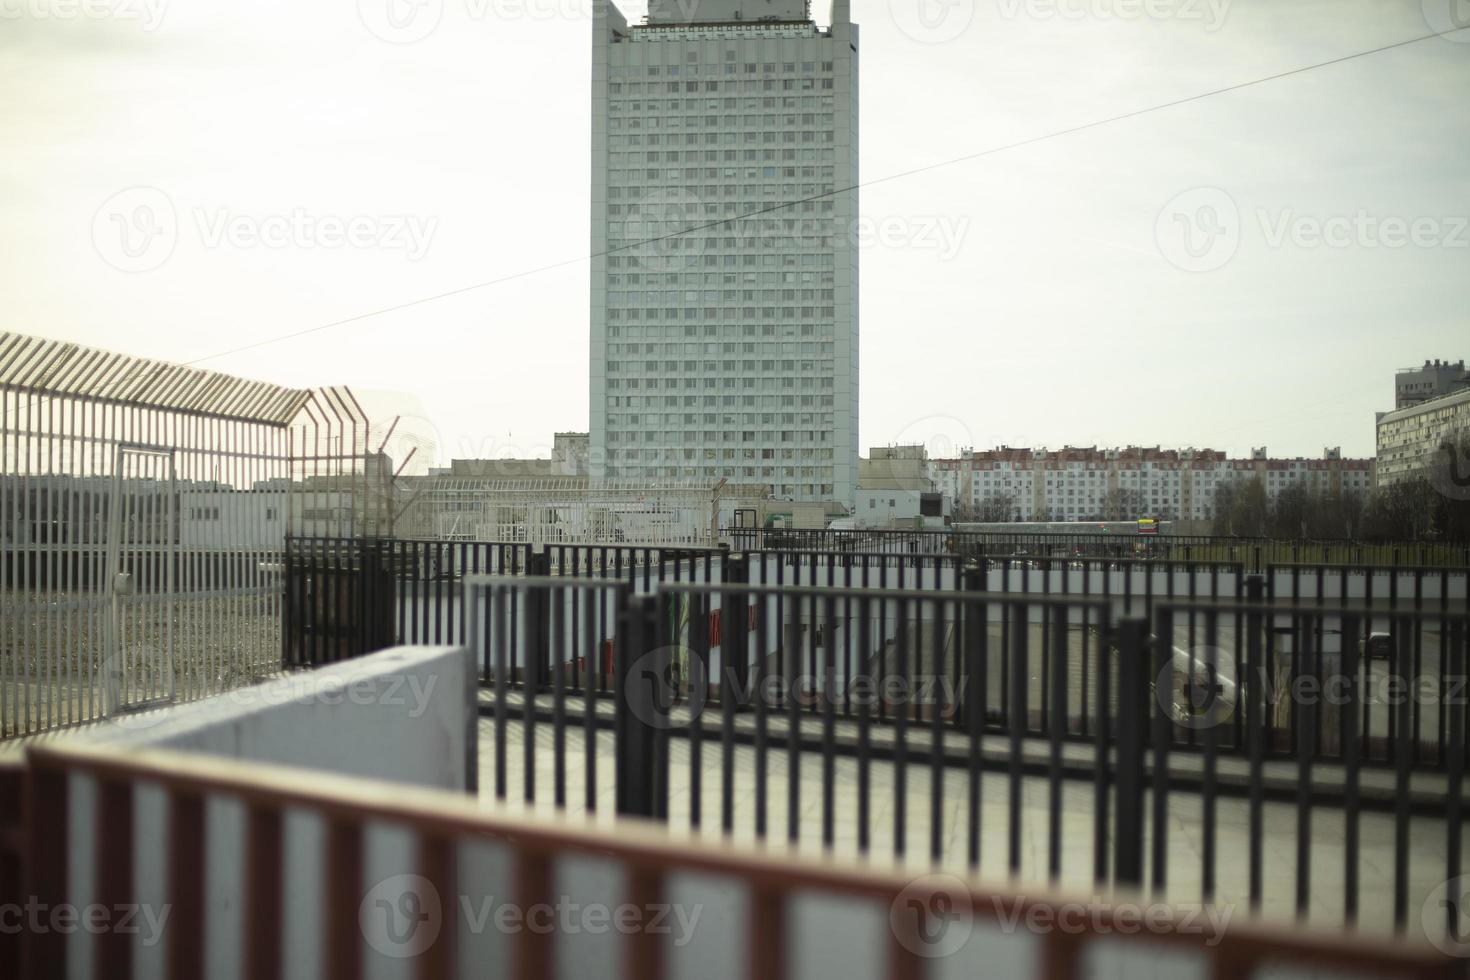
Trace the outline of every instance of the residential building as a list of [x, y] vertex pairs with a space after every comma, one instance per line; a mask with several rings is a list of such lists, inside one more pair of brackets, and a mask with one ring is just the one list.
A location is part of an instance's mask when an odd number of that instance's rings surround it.
[[1395, 377], [1395, 409], [1399, 410], [1439, 398], [1457, 391], [1470, 389], [1470, 374], [1466, 370], [1465, 361], [1461, 360], [1456, 362], [1426, 360], [1421, 368], [1407, 368], [1399, 370]]
[[1373, 460], [1342, 458], [1340, 449], [1326, 449], [1321, 459], [1271, 458], [1265, 448], [1254, 449], [1249, 458], [1231, 459], [1218, 450], [1132, 447], [1109, 449], [1067, 447], [1057, 450], [1002, 447], [987, 451], [968, 451], [958, 458], [930, 461], [937, 490], [954, 500], [956, 512], [972, 520], [995, 521], [1129, 520], [1144, 517], [1181, 521], [1214, 519], [1214, 492], [1221, 483], [1259, 475], [1270, 500], [1290, 486], [1366, 494], [1372, 488]]
[[1376, 424], [1377, 446], [1377, 474], [1379, 485], [1386, 486], [1417, 475], [1430, 476], [1430, 467], [1447, 437], [1456, 436], [1463, 438], [1470, 430], [1470, 387], [1452, 394], [1379, 415]]
[[593, 0], [590, 448], [596, 475], [619, 481], [766, 484], [782, 500], [854, 502], [858, 463], [858, 254], [850, 230], [858, 214], [858, 33], [846, 0], [834, 0], [830, 27], [818, 27], [805, 0], [655, 0], [644, 23], [632, 24], [610, 0]]

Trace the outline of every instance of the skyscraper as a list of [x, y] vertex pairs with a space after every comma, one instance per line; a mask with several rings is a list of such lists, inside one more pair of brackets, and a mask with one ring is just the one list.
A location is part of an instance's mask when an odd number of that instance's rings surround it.
[[777, 497], [853, 504], [858, 452], [858, 258], [852, 231], [858, 210], [858, 35], [846, 0], [834, 0], [831, 27], [817, 27], [806, 0], [653, 0], [646, 23], [633, 26], [610, 0], [594, 0], [592, 96], [591, 447], [593, 466], [610, 478], [658, 483], [696, 481], [770, 484]]

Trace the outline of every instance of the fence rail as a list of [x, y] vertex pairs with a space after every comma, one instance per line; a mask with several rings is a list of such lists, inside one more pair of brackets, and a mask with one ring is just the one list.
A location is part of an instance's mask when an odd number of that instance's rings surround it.
[[[465, 850], [487, 840], [503, 848], [508, 859], [508, 902], [523, 911], [557, 904], [557, 885], [569, 864], [583, 857], [612, 865], [615, 881], [609, 905], [639, 909], [638, 926], [596, 946], [602, 972], [642, 980], [708, 973], [699, 956], [718, 956], [733, 974], [771, 980], [830, 965], [852, 944], [869, 945], [893, 980], [922, 976], [935, 957], [947, 955], [964, 972], [983, 972], [1017, 953], [1006, 922], [1025, 922], [1039, 952], [1016, 960], [1016, 970], [1050, 980], [1091, 975], [1089, 952], [1103, 938], [1137, 952], [1174, 950], [1176, 966], [1228, 980], [1251, 977], [1264, 968], [1423, 978], [1459, 976], [1459, 965], [1426, 945], [1235, 921], [1219, 932], [1189, 927], [1197, 915], [1152, 902], [1147, 928], [1140, 930], [1137, 903], [1125, 894], [1114, 903], [1049, 889], [993, 889], [972, 878], [917, 877], [818, 858], [805, 859], [725, 842], [676, 843], [654, 828], [623, 822], [614, 830], [504, 814], [449, 794], [216, 759], [57, 746], [31, 751], [26, 779], [26, 893], [47, 908], [81, 903], [70, 887], [74, 873], [95, 883], [95, 896], [112, 908], [139, 902], [141, 866], [133, 848], [132, 811], [143, 792], [158, 793], [170, 818], [172, 845], [161, 873], [172, 912], [164, 935], [166, 979], [205, 976], [205, 936], [224, 927], [218, 907], [204, 901], [211, 804], [230, 800], [246, 814], [238, 833], [246, 860], [238, 913], [247, 976], [279, 975], [286, 961], [284, 866], [287, 813], [320, 819], [324, 830], [322, 883], [309, 944], [323, 976], [350, 980], [376, 966], [359, 911], [370, 896], [388, 901], [443, 896], [436, 916], [415, 902], [406, 911], [434, 916], [435, 937], [417, 946], [394, 945], [419, 977], [460, 976], [488, 965], [464, 952], [471, 927], [456, 915], [454, 896], [502, 890], [465, 872]], [[696, 959], [683, 958], [667, 932], [649, 927], [649, 906], [675, 902], [693, 876], [732, 890], [738, 914], [705, 917], [703, 931], [694, 932]], [[411, 840], [415, 890], [389, 895], [367, 890], [368, 834], [386, 825]], [[507, 974], [532, 980], [556, 976], [573, 938], [554, 929], [520, 928], [508, 937]], [[54, 930], [24, 935], [22, 976], [65, 976], [69, 946]], [[91, 841], [92, 867], [71, 869], [72, 855], [55, 826], [65, 826], [83, 782], [94, 786], [96, 820], [78, 824]], [[137, 938], [116, 930], [95, 939], [94, 963], [127, 964]], [[836, 918], [802, 914], [813, 900], [834, 903]], [[988, 926], [971, 938], [971, 919]]]

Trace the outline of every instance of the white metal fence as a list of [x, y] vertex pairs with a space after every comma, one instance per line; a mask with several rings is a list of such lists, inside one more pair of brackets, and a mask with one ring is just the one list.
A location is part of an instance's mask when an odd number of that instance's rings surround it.
[[371, 491], [366, 417], [345, 389], [294, 389], [0, 331], [0, 711], [0, 738], [32, 733], [173, 700], [193, 699], [245, 684], [281, 666], [280, 573], [287, 532], [300, 530], [303, 517], [325, 495], [334, 500], [332, 533], [360, 534], [382, 511]]

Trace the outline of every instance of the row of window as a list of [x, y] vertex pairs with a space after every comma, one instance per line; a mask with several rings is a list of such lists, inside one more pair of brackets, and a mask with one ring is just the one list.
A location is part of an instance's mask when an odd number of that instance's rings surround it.
[[[781, 444], [811, 446], [832, 441], [830, 432], [819, 430], [786, 430], [779, 433], [773, 430], [706, 430], [686, 429], [650, 430], [625, 430], [609, 428], [606, 434], [608, 443], [641, 443], [672, 445], [696, 445], [726, 443], [753, 443], [775, 449]], [[815, 453], [830, 459], [830, 450], [803, 449], [803, 453], [809, 455]]]
[[[608, 295], [608, 320], [626, 319], [631, 321], [646, 320], [702, 321], [723, 320], [732, 322], [753, 320], [770, 321], [779, 318], [796, 328], [806, 326], [812, 328], [803, 335], [814, 336], [817, 328], [815, 324], [796, 324], [789, 321], [818, 319], [833, 320], [835, 306], [793, 306], [771, 307], [741, 306], [709, 307], [658, 307], [627, 304], [641, 301], [619, 300]], [[763, 335], [776, 336], [777, 324], [767, 323], [772, 329]]]
[[[743, 424], [750, 426], [759, 425], [767, 427], [777, 424], [796, 424], [800, 417], [801, 424], [814, 425], [816, 416], [809, 414], [800, 415], [793, 413], [652, 413], [608, 414], [606, 425], [610, 428], [644, 425], [653, 426], [677, 426], [682, 422], [685, 427], [697, 425], [721, 425], [728, 429], [733, 429]], [[762, 438], [768, 438], [772, 441], [814, 443], [831, 441], [831, 431], [818, 429], [790, 429], [784, 430], [765, 429], [757, 430]]]
[[[779, 396], [769, 395], [727, 395], [721, 396], [665, 395], [659, 396], [638, 394], [634, 395], [609, 395], [605, 404], [611, 409], [661, 407], [669, 409], [702, 407], [707, 409], [718, 407], [726, 408], [773, 409], [780, 407], [795, 407], [790, 396]], [[830, 397], [824, 396], [823, 401], [830, 406]], [[827, 414], [828, 422], [830, 426], [830, 414]]]
[[[832, 366], [831, 360], [807, 360], [764, 358], [757, 360], [752, 358], [738, 361], [733, 359], [700, 361], [689, 359], [682, 361], [666, 360], [662, 361], [654, 360], [621, 362], [607, 361], [608, 370], [645, 370], [649, 372], [677, 373], [681, 370], [686, 373], [723, 371], [731, 374], [738, 369], [748, 371], [758, 370], [771, 374], [778, 372], [798, 372], [808, 374], [816, 372], [830, 373]], [[831, 344], [809, 345], [821, 346], [824, 353], [830, 353]], [[653, 349], [651, 345], [609, 345], [631, 347], [646, 346]], [[749, 344], [748, 348], [756, 348], [756, 344]], [[737, 346], [730, 343], [729, 348]]]
[[615, 77], [697, 77], [702, 74], [722, 76], [768, 74], [795, 74], [812, 75], [818, 71], [831, 72], [835, 63], [831, 61], [751, 62], [737, 63], [738, 51], [727, 48], [720, 63], [702, 63], [698, 51], [686, 50], [683, 64], [653, 65], [610, 65], [610, 74]]
[[[654, 479], [663, 478], [672, 479], [707, 478], [711, 476], [720, 476], [734, 479], [742, 476], [748, 479], [759, 477], [754, 468], [748, 467], [741, 469], [733, 467], [702, 471], [687, 467], [659, 467], [639, 468], [610, 472], [611, 476], [634, 479]], [[802, 484], [772, 484], [774, 494], [779, 498], [830, 498], [833, 493], [833, 483], [810, 483]]]
[[646, 115], [637, 102], [626, 104], [630, 111], [623, 111], [625, 103], [615, 102], [611, 106], [613, 113], [609, 120], [609, 130], [690, 130], [699, 129], [732, 130], [739, 128], [762, 130], [795, 129], [808, 127], [829, 129], [835, 127], [835, 112], [748, 113], [740, 114], [734, 112], [680, 115], [673, 112], [659, 112], [652, 102], [648, 103]]
[[[797, 354], [808, 355], [819, 353], [831, 353], [826, 342], [761, 342], [747, 341], [741, 342], [728, 341], [721, 343], [712, 342], [698, 343], [612, 343], [608, 345], [608, 355], [627, 354], [658, 354], [666, 356], [685, 354], [733, 354], [738, 353], [753, 354], [786, 355], [782, 360], [791, 359]], [[730, 326], [720, 327], [709, 325], [704, 328], [705, 335], [716, 336], [716, 329], [731, 337], [736, 336], [735, 328]], [[750, 331], [746, 331], [745, 336], [754, 336]]]
[[[641, 178], [651, 182], [678, 180], [680, 175], [667, 164], [753, 163], [760, 162], [767, 164], [763, 171], [748, 167], [741, 172], [746, 179], [779, 177], [773, 164], [779, 163], [813, 163], [835, 161], [837, 152], [831, 148], [812, 146], [807, 148], [723, 149], [612, 151], [608, 153], [609, 178], [630, 181]], [[634, 168], [613, 177], [612, 173], [622, 168]], [[821, 143], [834, 143], [833, 137], [817, 141]], [[651, 164], [664, 164], [666, 167], [650, 167]]]
[[743, 93], [747, 94], [760, 93], [835, 91], [835, 78], [820, 78], [774, 79], [719, 81], [671, 81], [655, 83], [631, 83], [609, 82], [609, 95], [621, 95], [662, 94], [671, 96], [680, 94], [689, 95], [700, 93], [707, 95]]
[[[606, 294], [610, 302], [627, 303], [638, 305], [650, 303], [667, 305], [681, 301], [687, 303], [729, 301], [741, 300], [752, 301], [757, 299], [814, 300], [820, 299], [831, 300], [836, 296], [832, 288], [814, 289], [757, 290], [753, 289], [697, 290], [623, 290], [616, 288], [622, 284], [609, 281], [610, 290]], [[773, 311], [776, 306], [762, 307]], [[622, 276], [608, 278], [622, 280]]]
[[[670, 114], [682, 110], [686, 114], [693, 112], [728, 114], [738, 110], [745, 112], [756, 110], [781, 110], [783, 114], [787, 112], [835, 109], [835, 97], [830, 95], [815, 96], [771, 96], [738, 98], [732, 97], [697, 99], [683, 99], [649, 100], [643, 103], [645, 115], [652, 113]], [[610, 101], [610, 108], [623, 106], [620, 102]], [[636, 101], [629, 106], [637, 106]]]

